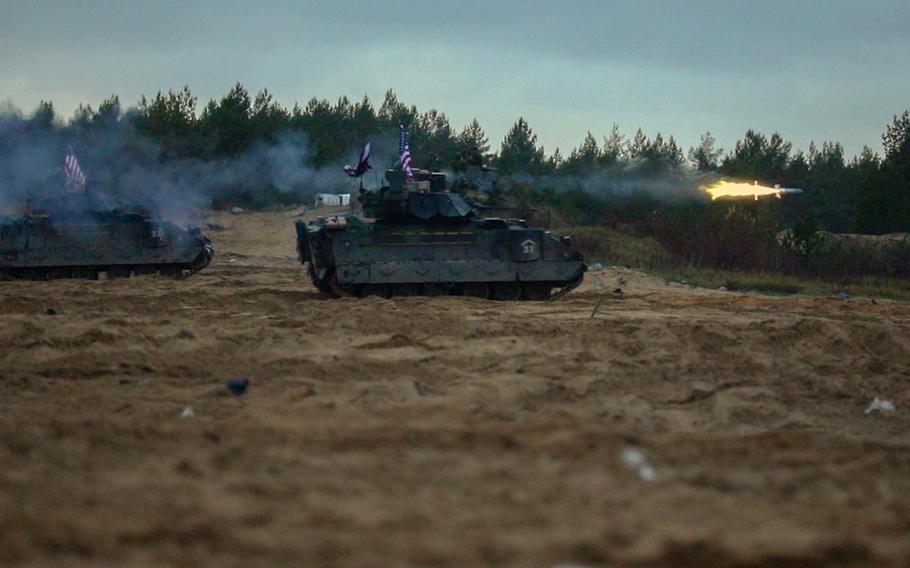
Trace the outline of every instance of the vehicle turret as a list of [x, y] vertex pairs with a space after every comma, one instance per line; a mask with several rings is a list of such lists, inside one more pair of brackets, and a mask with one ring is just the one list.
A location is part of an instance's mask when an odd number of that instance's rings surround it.
[[387, 184], [376, 190], [363, 190], [360, 196], [364, 216], [379, 222], [407, 224], [411, 223], [464, 221], [474, 217], [475, 212], [459, 194], [449, 191], [446, 176], [440, 172], [429, 172], [425, 170], [414, 170], [412, 179], [408, 180], [404, 171], [400, 169], [388, 169], [385, 174]]

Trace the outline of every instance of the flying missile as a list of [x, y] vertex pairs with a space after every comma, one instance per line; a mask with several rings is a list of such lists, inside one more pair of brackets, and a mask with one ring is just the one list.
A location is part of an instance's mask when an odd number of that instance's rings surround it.
[[757, 201], [759, 197], [772, 195], [780, 199], [783, 194], [800, 194], [804, 193], [804, 189], [794, 188], [783, 188], [778, 184], [773, 187], [759, 185], [757, 181], [750, 184], [739, 182], [729, 182], [722, 180], [703, 189], [711, 195], [712, 199], [725, 198], [746, 198], [751, 197]]

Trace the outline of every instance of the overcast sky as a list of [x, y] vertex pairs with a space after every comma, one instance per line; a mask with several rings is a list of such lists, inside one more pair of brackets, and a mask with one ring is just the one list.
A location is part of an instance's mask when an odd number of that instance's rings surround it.
[[719, 1], [538, 2], [519, 0], [390, 2], [246, 0], [0, 0], [0, 98], [30, 112], [42, 98], [51, 100], [68, 117], [79, 102], [96, 104], [114, 92], [130, 107], [142, 96], [188, 84], [202, 102], [222, 95], [238, 80], [253, 92], [266, 87], [287, 107], [310, 98], [371, 97], [378, 107], [387, 88], [394, 88], [402, 101], [424, 110], [434, 107], [446, 113], [457, 128], [478, 117], [495, 147], [520, 114], [527, 119], [549, 154], [557, 145], [565, 154], [579, 143], [589, 129], [600, 139], [616, 121], [629, 136], [641, 125], [647, 134], [673, 134], [687, 148], [706, 130], [713, 131], [722, 147], [730, 148], [748, 128], [778, 132], [804, 150], [811, 140], [840, 140], [851, 155], [867, 144], [880, 152], [882, 131], [893, 115], [910, 108], [910, 0]]

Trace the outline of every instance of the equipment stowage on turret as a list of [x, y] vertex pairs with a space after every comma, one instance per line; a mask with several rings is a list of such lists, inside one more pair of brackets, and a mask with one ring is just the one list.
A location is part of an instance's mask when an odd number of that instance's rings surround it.
[[477, 218], [475, 210], [458, 194], [448, 191], [446, 177], [443, 173], [416, 171], [410, 177], [401, 168], [386, 171], [387, 184], [377, 190], [361, 190], [359, 198], [364, 216], [374, 220], [370, 223], [352, 214], [321, 218], [313, 222], [296, 221], [298, 255], [317, 288], [332, 295], [431, 296], [450, 294], [507, 300], [546, 300], [561, 296], [580, 285], [586, 268], [580, 253], [574, 250], [570, 237], [558, 238], [544, 230], [528, 228], [527, 223], [519, 219]]
[[205, 268], [210, 262], [214, 252], [210, 241], [195, 227], [184, 227], [152, 215], [140, 208], [110, 208], [94, 206], [85, 194], [67, 195], [48, 203], [31, 207], [22, 215], [0, 217], [0, 277], [33, 279], [66, 278], [97, 279], [100, 273], [107, 273], [108, 279], [157, 273], [174, 277], [183, 277]]

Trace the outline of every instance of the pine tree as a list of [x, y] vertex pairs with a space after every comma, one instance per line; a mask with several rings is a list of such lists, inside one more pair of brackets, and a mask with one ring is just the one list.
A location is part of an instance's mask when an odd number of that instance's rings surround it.
[[255, 140], [266, 140], [273, 141], [278, 133], [288, 126], [290, 116], [286, 109], [276, 102], [269, 91], [265, 89], [257, 94], [250, 110], [251, 134]]
[[157, 141], [161, 147], [162, 158], [187, 156], [190, 152], [195, 129], [197, 125], [196, 110], [197, 98], [191, 92], [188, 86], [179, 91], [168, 91], [166, 95], [159, 91], [154, 99], [150, 101], [143, 96], [139, 101], [138, 112], [134, 120], [137, 131]]
[[574, 174], [578, 174], [590, 172], [597, 168], [601, 156], [601, 152], [596, 140], [589, 130], [585, 138], [578, 148], [574, 149], [570, 154], [563, 167], [566, 172]]
[[544, 148], [537, 146], [537, 137], [522, 116], [509, 131], [504, 138], [497, 162], [500, 170], [504, 173], [511, 173], [522, 172], [536, 174], [542, 171], [544, 163]]
[[718, 161], [724, 150], [715, 147], [716, 139], [709, 131], [701, 135], [700, 141], [697, 147], [690, 148], [688, 155], [690, 161], [693, 167], [702, 172], [711, 171], [716, 171], [719, 165]]
[[628, 155], [630, 159], [633, 159], [645, 157], [651, 145], [649, 139], [643, 132], [641, 128], [638, 128], [634, 137], [629, 144], [628, 151]]
[[389, 89], [386, 93], [384, 101], [378, 112], [378, 117], [383, 130], [390, 129], [397, 129], [400, 124], [408, 128], [414, 123], [418, 114], [415, 106], [408, 107], [399, 101], [393, 90]]
[[683, 164], [685, 160], [682, 149], [677, 143], [674, 137], [671, 135], [663, 147], [662, 157], [671, 167], [677, 167]]
[[218, 103], [210, 101], [200, 119], [200, 127], [212, 145], [215, 154], [221, 156], [236, 156], [248, 148], [253, 139], [253, 134], [250, 124], [252, 104], [248, 91], [238, 82]]
[[31, 116], [29, 122], [32, 127], [43, 130], [53, 130], [57, 117], [53, 103], [49, 101], [41, 100], [37, 108]]
[[618, 124], [614, 123], [609, 135], [604, 137], [600, 160], [601, 165], [608, 167], [626, 159], [626, 144], [625, 137], [621, 134]]
[[488, 156], [490, 150], [489, 141], [483, 129], [475, 117], [470, 124], [466, 126], [458, 136], [458, 150], [461, 152], [469, 151], [473, 148], [484, 157]]

